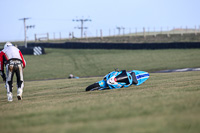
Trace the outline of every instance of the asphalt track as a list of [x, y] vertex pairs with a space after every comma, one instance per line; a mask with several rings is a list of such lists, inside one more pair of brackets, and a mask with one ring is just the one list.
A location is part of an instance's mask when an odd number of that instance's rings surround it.
[[176, 72], [180, 72], [193, 71], [200, 71], [200, 68], [185, 68], [181, 69], [175, 69], [167, 70], [163, 70], [152, 72], [153, 73], [167, 73]]

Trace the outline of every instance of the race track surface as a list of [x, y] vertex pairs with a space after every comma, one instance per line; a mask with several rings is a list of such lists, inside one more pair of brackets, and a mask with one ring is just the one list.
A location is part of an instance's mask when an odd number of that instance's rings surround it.
[[165, 70], [164, 70], [152, 72], [155, 73], [167, 73], [176, 72], [180, 72], [193, 71], [200, 71], [200, 68], [185, 68], [181, 69], [177, 69]]

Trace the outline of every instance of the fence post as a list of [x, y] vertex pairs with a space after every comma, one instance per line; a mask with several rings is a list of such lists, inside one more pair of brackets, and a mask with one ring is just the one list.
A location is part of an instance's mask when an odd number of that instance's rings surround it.
[[197, 29], [195, 24], [195, 35], [197, 35]]
[[47, 33], [47, 39], [49, 42], [49, 33]]
[[170, 37], [169, 32], [169, 28], [167, 26], [167, 37]]
[[143, 34], [144, 38], [146, 38], [145, 29], [145, 27], [143, 27]]
[[135, 36], [137, 36], [137, 28], [135, 28]]
[[180, 28], [181, 32], [181, 36], [183, 36], [183, 32], [182, 25]]
[[61, 31], [59, 35], [60, 35], [60, 41], [61, 39]]
[[103, 37], [102, 28], [100, 31], [101, 39], [103, 39]]
[[156, 33], [155, 26], [154, 28], [154, 36], [155, 38], [157, 34]]
[[37, 35], [35, 33], [35, 43], [37, 40]]
[[186, 33], [185, 31], [186, 35], [188, 31], [187, 25], [186, 27]]
[[199, 26], [199, 33], [200, 31], [200, 24]]
[[55, 41], [55, 31], [53, 34], [54, 39]]
[[85, 38], [86, 40], [87, 38], [87, 32], [86, 31], [84, 32]]
[[69, 40], [71, 40], [72, 36], [71, 38], [72, 35], [70, 31], [69, 34]]

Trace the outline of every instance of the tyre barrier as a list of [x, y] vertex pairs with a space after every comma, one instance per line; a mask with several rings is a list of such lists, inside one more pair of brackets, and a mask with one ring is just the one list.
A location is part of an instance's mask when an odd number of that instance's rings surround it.
[[182, 42], [164, 43], [92, 43], [74, 42], [66, 42], [64, 43], [28, 43], [29, 48], [30, 47], [33, 47], [38, 46], [48, 48], [57, 48], [74, 49], [179, 49], [196, 48], [200, 48], [200, 42]]
[[42, 53], [42, 48], [39, 46], [37, 46], [33, 48], [33, 54], [36, 55], [41, 55]]
[[40, 55], [45, 54], [45, 51], [43, 47], [39, 46], [29, 47], [25, 48], [25, 47], [20, 46], [17, 48], [19, 48], [23, 55]]

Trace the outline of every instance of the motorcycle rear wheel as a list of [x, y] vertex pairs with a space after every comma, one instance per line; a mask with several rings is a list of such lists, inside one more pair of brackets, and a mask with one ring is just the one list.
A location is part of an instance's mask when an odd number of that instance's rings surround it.
[[100, 89], [99, 83], [95, 83], [91, 85], [89, 85], [86, 89], [86, 91], [92, 91]]

